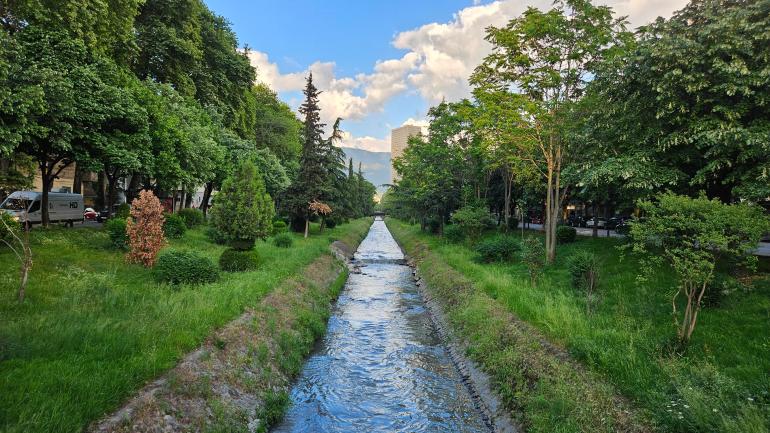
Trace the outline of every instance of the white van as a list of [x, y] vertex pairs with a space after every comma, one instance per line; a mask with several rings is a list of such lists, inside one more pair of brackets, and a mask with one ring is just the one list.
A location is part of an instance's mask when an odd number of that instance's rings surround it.
[[[26, 191], [17, 191], [9, 195], [0, 206], [0, 211], [8, 213], [12, 215], [22, 223], [27, 225], [38, 224], [42, 223], [42, 212], [41, 208], [42, 192]], [[76, 221], [82, 222], [84, 217], [83, 195], [79, 194], [49, 192], [48, 197], [49, 218], [50, 222], [64, 222], [70, 225]]]

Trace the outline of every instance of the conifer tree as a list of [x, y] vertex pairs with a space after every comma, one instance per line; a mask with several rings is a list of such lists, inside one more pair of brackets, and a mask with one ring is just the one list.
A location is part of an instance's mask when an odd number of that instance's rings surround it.
[[318, 102], [319, 92], [312, 82], [312, 72], [308, 77], [306, 87], [304, 91], [305, 101], [299, 108], [299, 112], [304, 116], [302, 133], [303, 145], [300, 158], [300, 167], [296, 178], [287, 192], [285, 205], [292, 218], [292, 228], [296, 231], [307, 230], [311, 216], [312, 216], [308, 207], [311, 202], [317, 201], [324, 202], [330, 194], [327, 172], [325, 167], [326, 157], [324, 150], [325, 142], [322, 137], [324, 124], [320, 121], [320, 108]]

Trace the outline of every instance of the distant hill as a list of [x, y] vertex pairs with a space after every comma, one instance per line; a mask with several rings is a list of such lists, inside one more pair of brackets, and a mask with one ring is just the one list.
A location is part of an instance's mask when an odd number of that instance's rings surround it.
[[364, 177], [375, 185], [380, 193], [384, 192], [387, 188], [380, 185], [386, 184], [390, 182], [390, 152], [372, 152], [364, 150], [351, 148], [342, 148], [346, 154], [346, 158], [353, 158], [354, 170], [358, 170], [358, 163], [361, 161]]

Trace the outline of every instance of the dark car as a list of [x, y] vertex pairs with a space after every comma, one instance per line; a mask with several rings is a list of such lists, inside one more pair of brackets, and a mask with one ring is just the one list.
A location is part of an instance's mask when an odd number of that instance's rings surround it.
[[613, 230], [617, 228], [619, 226], [623, 224], [631, 218], [628, 216], [617, 216], [611, 218], [606, 222], [605, 227], [607, 229]]
[[567, 219], [566, 224], [572, 227], [585, 227], [586, 220], [583, 216], [575, 215], [570, 215]]

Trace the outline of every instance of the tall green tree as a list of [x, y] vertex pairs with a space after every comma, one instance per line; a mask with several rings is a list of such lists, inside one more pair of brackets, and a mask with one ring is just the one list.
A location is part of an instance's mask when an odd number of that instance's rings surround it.
[[660, 19], [641, 30], [639, 42], [615, 62], [609, 62], [602, 68], [591, 86], [597, 100], [587, 124], [590, 128], [589, 137], [596, 143], [605, 143], [610, 157], [606, 159], [603, 171], [623, 173], [628, 182], [646, 186], [652, 193], [666, 189], [673, 189], [691, 196], [704, 189], [708, 195], [729, 202], [738, 199], [763, 199], [770, 196], [770, 98], [770, 16], [766, 1], [718, 1], [693, 1], [668, 20]]
[[308, 207], [311, 202], [328, 200], [331, 194], [330, 181], [326, 164], [328, 156], [325, 152], [326, 144], [323, 135], [323, 124], [320, 119], [320, 108], [318, 104], [318, 98], [319, 92], [313, 83], [311, 73], [308, 77], [304, 92], [305, 100], [298, 110], [304, 116], [302, 134], [303, 144], [298, 174], [287, 192], [286, 200], [284, 204], [292, 217], [292, 225], [295, 230], [305, 229], [306, 234], [310, 219], [312, 215]]
[[527, 97], [527, 103], [522, 105], [538, 143], [529, 159], [543, 172], [546, 185], [546, 217], [545, 224], [547, 261], [551, 262], [555, 259], [556, 245], [555, 232], [567, 188], [562, 182], [561, 173], [573, 157], [580, 154], [565, 138], [563, 131], [567, 119], [564, 114], [570, 105], [582, 97], [586, 86], [600, 63], [618, 53], [630, 36], [625, 30], [625, 20], [614, 18], [609, 7], [592, 5], [589, 0], [557, 0], [551, 10], [543, 11], [530, 7], [519, 17], [512, 20], [504, 27], [490, 27], [487, 32], [487, 39], [493, 46], [493, 50], [476, 69], [471, 80], [476, 88], [495, 91], [513, 91]]
[[108, 59], [90, 52], [82, 41], [71, 38], [66, 32], [46, 30], [33, 26], [26, 26], [13, 36], [19, 45], [17, 74], [9, 78], [11, 88], [29, 89], [34, 88], [42, 101], [34, 114], [27, 118], [28, 132], [20, 140], [20, 150], [36, 159], [42, 180], [42, 221], [45, 226], [49, 223], [48, 206], [48, 194], [56, 177], [67, 167], [78, 161], [87, 161], [118, 137], [129, 136], [142, 128], [141, 114], [135, 119], [136, 110], [130, 107], [130, 98], [124, 100], [118, 96], [122, 90], [109, 81], [117, 67]]

